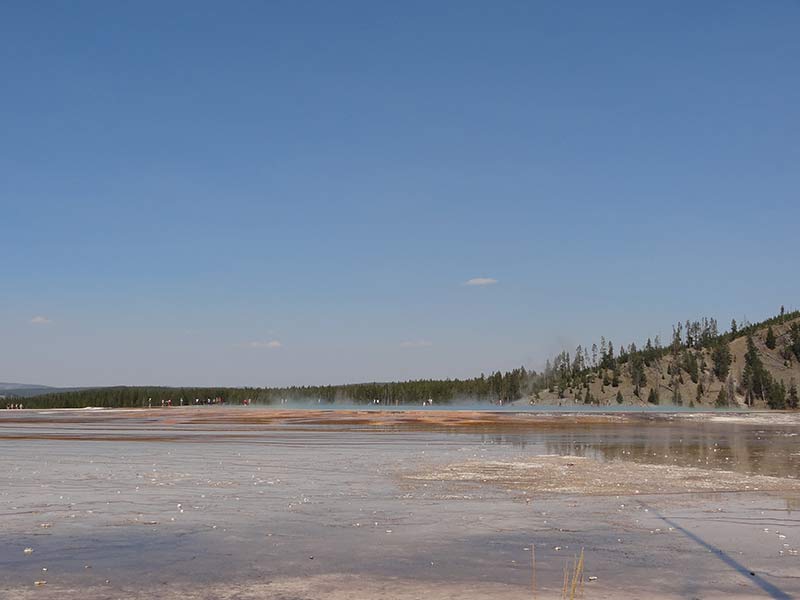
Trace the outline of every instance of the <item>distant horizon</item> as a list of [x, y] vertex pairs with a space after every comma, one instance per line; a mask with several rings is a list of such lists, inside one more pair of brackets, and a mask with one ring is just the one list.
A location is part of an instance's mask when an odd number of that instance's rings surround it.
[[[78, 384], [69, 385], [30, 383], [23, 383], [12, 381], [0, 381], [0, 386], [6, 387], [17, 384], [21, 389], [25, 387], [64, 389], [80, 389], [124, 387], [185, 388], [279, 388], [325, 386], [335, 387], [379, 383], [387, 383], [426, 380], [471, 379], [497, 372], [505, 372], [517, 368], [522, 367], [529, 371], [542, 372], [545, 367], [545, 363], [554, 358], [555, 354], [546, 358], [544, 363], [538, 366], [532, 366], [521, 364], [505, 369], [485, 369], [472, 375], [468, 375], [464, 377], [442, 376], [420, 377], [411, 377], [400, 379], [390, 379], [330, 382], [316, 383], [291, 383], [283, 385], [273, 384], [198, 384], [118, 383], [91, 385]], [[764, 320], [779, 315], [782, 307], [788, 314], [797, 311], [796, 307], [783, 304], [773, 313], [767, 314], [752, 320], [745, 316], [735, 319], [740, 327], [749, 323], [758, 323]], [[665, 338], [663, 334], [647, 335], [642, 339], [623, 342], [626, 348], [633, 342], [638, 347], [643, 347], [647, 339], [654, 341], [658, 335], [661, 339], [663, 345]], [[731, 322], [723, 323], [718, 320], [720, 333], [729, 331]], [[600, 340], [595, 340], [591, 342], [579, 344], [587, 349]], [[560, 351], [572, 352], [575, 348], [563, 347]], [[712, 315], [705, 315], [692, 318], [697, 319], [706, 317], [717, 319]], [[613, 336], [603, 337], [610, 342], [614, 342]], [[620, 348], [617, 342], [616, 349]], [[0, 387], [0, 393], [4, 388]], [[677, 320], [672, 324], [677, 324]]]

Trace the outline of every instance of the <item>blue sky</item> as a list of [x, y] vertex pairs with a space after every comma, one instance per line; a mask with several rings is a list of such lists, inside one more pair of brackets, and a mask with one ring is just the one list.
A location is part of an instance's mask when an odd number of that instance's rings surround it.
[[618, 344], [666, 333], [674, 320], [705, 315], [758, 319], [799, 303], [798, 251], [800, 168], [800, 2], [570, 2], [143, 2], [3, 3], [0, 13], [0, 380], [55, 384], [282, 385], [471, 375], [523, 365], [538, 367], [554, 352], [606, 336]]

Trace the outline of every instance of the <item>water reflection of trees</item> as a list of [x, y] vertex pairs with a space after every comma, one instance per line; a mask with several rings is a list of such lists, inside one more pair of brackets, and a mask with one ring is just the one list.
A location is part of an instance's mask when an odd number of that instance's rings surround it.
[[751, 426], [739, 425], [664, 423], [655, 424], [636, 423], [616, 426], [577, 426], [520, 433], [480, 433], [481, 443], [488, 444], [509, 445], [538, 454], [540, 453], [583, 456], [605, 461], [624, 460], [647, 464], [689, 466], [754, 474], [787, 477], [800, 477], [800, 445], [793, 433], [778, 429], [758, 429]]
[[800, 498], [792, 497], [785, 497], [784, 499], [786, 502], [786, 509], [789, 511], [795, 511], [800, 510]]

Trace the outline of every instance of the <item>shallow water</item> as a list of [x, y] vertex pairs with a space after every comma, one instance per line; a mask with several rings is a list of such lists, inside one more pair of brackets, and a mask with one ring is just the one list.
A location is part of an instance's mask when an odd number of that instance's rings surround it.
[[[587, 598], [662, 597], [795, 597], [800, 595], [800, 521], [795, 512], [800, 506], [800, 421], [790, 416], [773, 425], [770, 419], [744, 418], [731, 422], [666, 415], [525, 415], [393, 416], [382, 413], [284, 411], [280, 416], [258, 409], [200, 407], [145, 411], [0, 411], [0, 589], [10, 598], [197, 597], [278, 598], [531, 597], [531, 545], [535, 543], [537, 586], [541, 598], [558, 597], [565, 562], [583, 547], [587, 566]], [[579, 493], [551, 493], [530, 485], [499, 485], [491, 481], [422, 480], [407, 476], [455, 464], [518, 463], [552, 454], [588, 458], [624, 471], [626, 464], [656, 465], [700, 469], [705, 487], [730, 471], [738, 477], [718, 490], [680, 487], [673, 493], [596, 495], [587, 481]], [[771, 491], [754, 490], [755, 476], [768, 476]]]

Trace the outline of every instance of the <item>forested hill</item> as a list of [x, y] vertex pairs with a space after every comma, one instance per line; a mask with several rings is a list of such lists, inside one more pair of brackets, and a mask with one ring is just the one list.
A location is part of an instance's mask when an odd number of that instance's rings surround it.
[[641, 349], [632, 344], [615, 349], [613, 342], [603, 339], [589, 350], [579, 346], [573, 355], [563, 352], [547, 365], [533, 396], [536, 403], [579, 403], [605, 405], [622, 404], [668, 404], [677, 406], [720, 407], [797, 408], [800, 377], [800, 311], [785, 313], [782, 307], [779, 315], [756, 324], [732, 322], [728, 331], [720, 332], [716, 320], [708, 318], [675, 324], [670, 342], [663, 346], [659, 338], [649, 339]]
[[161, 406], [162, 400], [173, 405], [203, 403], [217, 398], [236, 405], [246, 401], [277, 405], [299, 402], [322, 404], [343, 403], [390, 406], [431, 402], [435, 405], [463, 402], [552, 404], [635, 405], [661, 404], [703, 407], [797, 408], [800, 377], [800, 311], [785, 313], [782, 308], [777, 316], [756, 324], [732, 322], [728, 331], [720, 331], [716, 319], [708, 318], [675, 324], [670, 341], [664, 345], [658, 337], [647, 340], [640, 348], [633, 344], [618, 347], [603, 338], [599, 344], [560, 353], [540, 372], [522, 368], [463, 380], [455, 379], [275, 388], [112, 387], [46, 394], [23, 400], [26, 408], [134, 407]]

